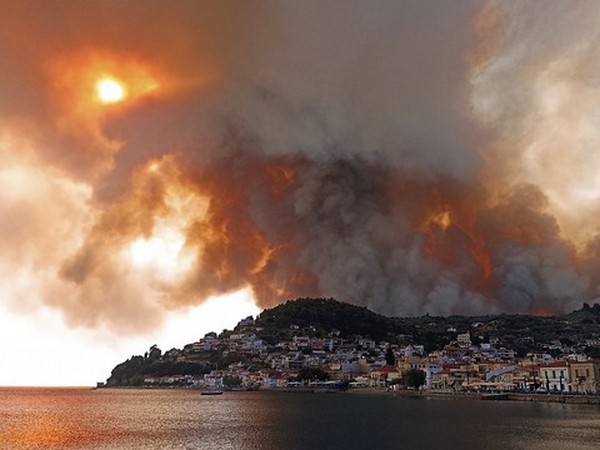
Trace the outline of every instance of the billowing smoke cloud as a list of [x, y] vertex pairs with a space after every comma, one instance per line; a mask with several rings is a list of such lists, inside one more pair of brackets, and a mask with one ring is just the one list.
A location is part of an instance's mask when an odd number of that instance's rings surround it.
[[[266, 307], [296, 296], [330, 295], [390, 315], [516, 312], [551, 313], [565, 311], [596, 298], [600, 282], [598, 241], [594, 221], [600, 182], [594, 170], [599, 142], [597, 93], [600, 88], [596, 3], [466, 2], [382, 1], [327, 2], [131, 2], [9, 2], [0, 23], [0, 100], [2, 143], [0, 148], [3, 222], [0, 231], [6, 249], [0, 258], [7, 298], [15, 304], [35, 306], [39, 300], [61, 310], [70, 324], [140, 331], [159, 323], [161, 310], [200, 303], [204, 299], [250, 286], [259, 304]], [[122, 104], [106, 105], [94, 99], [94, 82], [107, 74], [124, 82], [129, 94]], [[16, 274], [36, 280], [34, 292], [14, 281]]]

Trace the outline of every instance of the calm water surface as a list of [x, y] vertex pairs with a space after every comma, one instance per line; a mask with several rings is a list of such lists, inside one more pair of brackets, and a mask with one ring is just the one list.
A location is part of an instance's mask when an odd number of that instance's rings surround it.
[[202, 396], [196, 391], [53, 389], [0, 389], [0, 449], [99, 449], [111, 450], [134, 449], [271, 450], [338, 449], [342, 450], [371, 449], [600, 449], [600, 406], [508, 402], [488, 402], [465, 400], [431, 400], [359, 394], [305, 394], [258, 392], [226, 393], [221, 396]]

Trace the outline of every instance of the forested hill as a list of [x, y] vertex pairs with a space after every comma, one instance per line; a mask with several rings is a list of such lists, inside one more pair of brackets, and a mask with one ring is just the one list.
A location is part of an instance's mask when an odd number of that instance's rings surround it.
[[330, 299], [319, 299], [303, 298], [284, 303], [274, 308], [263, 311], [257, 319], [256, 326], [263, 329], [260, 331], [261, 337], [271, 341], [287, 337], [291, 329], [302, 329], [313, 335], [325, 337], [333, 330], [339, 331], [340, 336], [360, 335], [377, 340], [382, 340], [398, 332], [397, 320], [377, 314], [364, 307], [360, 307]]
[[519, 352], [541, 350], [543, 345], [559, 341], [564, 344], [583, 344], [587, 341], [600, 337], [600, 304], [591, 305], [584, 304], [583, 308], [565, 315], [544, 317], [526, 315], [454, 316], [445, 317], [427, 316], [400, 318], [391, 318], [376, 314], [365, 308], [339, 302], [333, 299], [304, 299], [290, 301], [261, 313], [257, 319], [256, 326], [263, 329], [259, 332], [260, 337], [271, 343], [287, 338], [297, 328], [309, 335], [323, 336], [336, 329], [341, 337], [349, 337], [355, 335], [401, 344], [423, 344], [428, 351], [438, 349], [455, 339], [458, 333], [470, 332], [473, 342], [489, 342], [489, 338], [497, 338], [501, 343], [514, 349]]

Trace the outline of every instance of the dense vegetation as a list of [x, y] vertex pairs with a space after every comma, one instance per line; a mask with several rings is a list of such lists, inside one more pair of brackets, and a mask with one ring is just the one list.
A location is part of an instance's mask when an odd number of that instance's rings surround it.
[[287, 338], [297, 329], [301, 329], [313, 337], [327, 337], [333, 329], [339, 332], [340, 337], [348, 337], [352, 335], [362, 335], [379, 341], [388, 338], [396, 329], [394, 320], [375, 313], [364, 307], [359, 307], [331, 299], [311, 299], [303, 298], [280, 305], [274, 308], [263, 311], [257, 319], [256, 326], [262, 328], [260, 335], [266, 342], [275, 343]]
[[257, 318], [256, 325], [262, 329], [258, 334], [269, 343], [276, 343], [300, 332], [310, 336], [323, 337], [335, 329], [343, 339], [356, 335], [403, 345], [412, 344], [422, 344], [428, 352], [442, 348], [456, 338], [458, 333], [470, 332], [473, 343], [487, 342], [496, 338], [502, 345], [514, 349], [520, 356], [532, 351], [551, 351], [550, 344], [575, 345], [580, 350], [586, 350], [594, 356], [596, 350], [584, 344], [587, 340], [600, 338], [600, 304], [584, 304], [583, 308], [566, 315], [545, 317], [526, 315], [462, 316], [438, 317], [428, 315], [416, 317], [390, 318], [376, 314], [365, 308], [339, 302], [333, 299], [297, 299], [265, 311]]
[[418, 389], [425, 384], [426, 380], [426, 374], [421, 370], [412, 368], [414, 369], [410, 369], [404, 373], [402, 382], [405, 386], [413, 388]]
[[108, 382], [109, 385], [128, 385], [135, 386], [143, 384], [144, 377], [159, 377], [173, 375], [199, 375], [210, 372], [210, 368], [205, 365], [189, 362], [151, 361], [147, 358], [140, 356], [134, 356], [115, 367]]
[[137, 386], [143, 384], [146, 377], [158, 377], [174, 375], [200, 375], [210, 372], [210, 363], [204, 363], [188, 361], [173, 361], [166, 354], [164, 358], [161, 351], [155, 344], [144, 356], [134, 356], [122, 363], [116, 366], [113, 370], [107, 384], [113, 386]]

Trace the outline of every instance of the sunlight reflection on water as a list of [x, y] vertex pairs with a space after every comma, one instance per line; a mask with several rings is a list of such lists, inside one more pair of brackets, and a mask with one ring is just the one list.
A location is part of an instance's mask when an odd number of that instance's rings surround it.
[[436, 448], [487, 449], [594, 449], [600, 447], [600, 406], [505, 402], [487, 402], [464, 400], [429, 400], [357, 394], [302, 394], [255, 392], [226, 393], [218, 397], [200, 396], [198, 391], [155, 390], [22, 389], [0, 389], [0, 441], [2, 449], [89, 449], [112, 450], [138, 449], [267, 450], [338, 449], [348, 450], [369, 448], [388, 449]]

